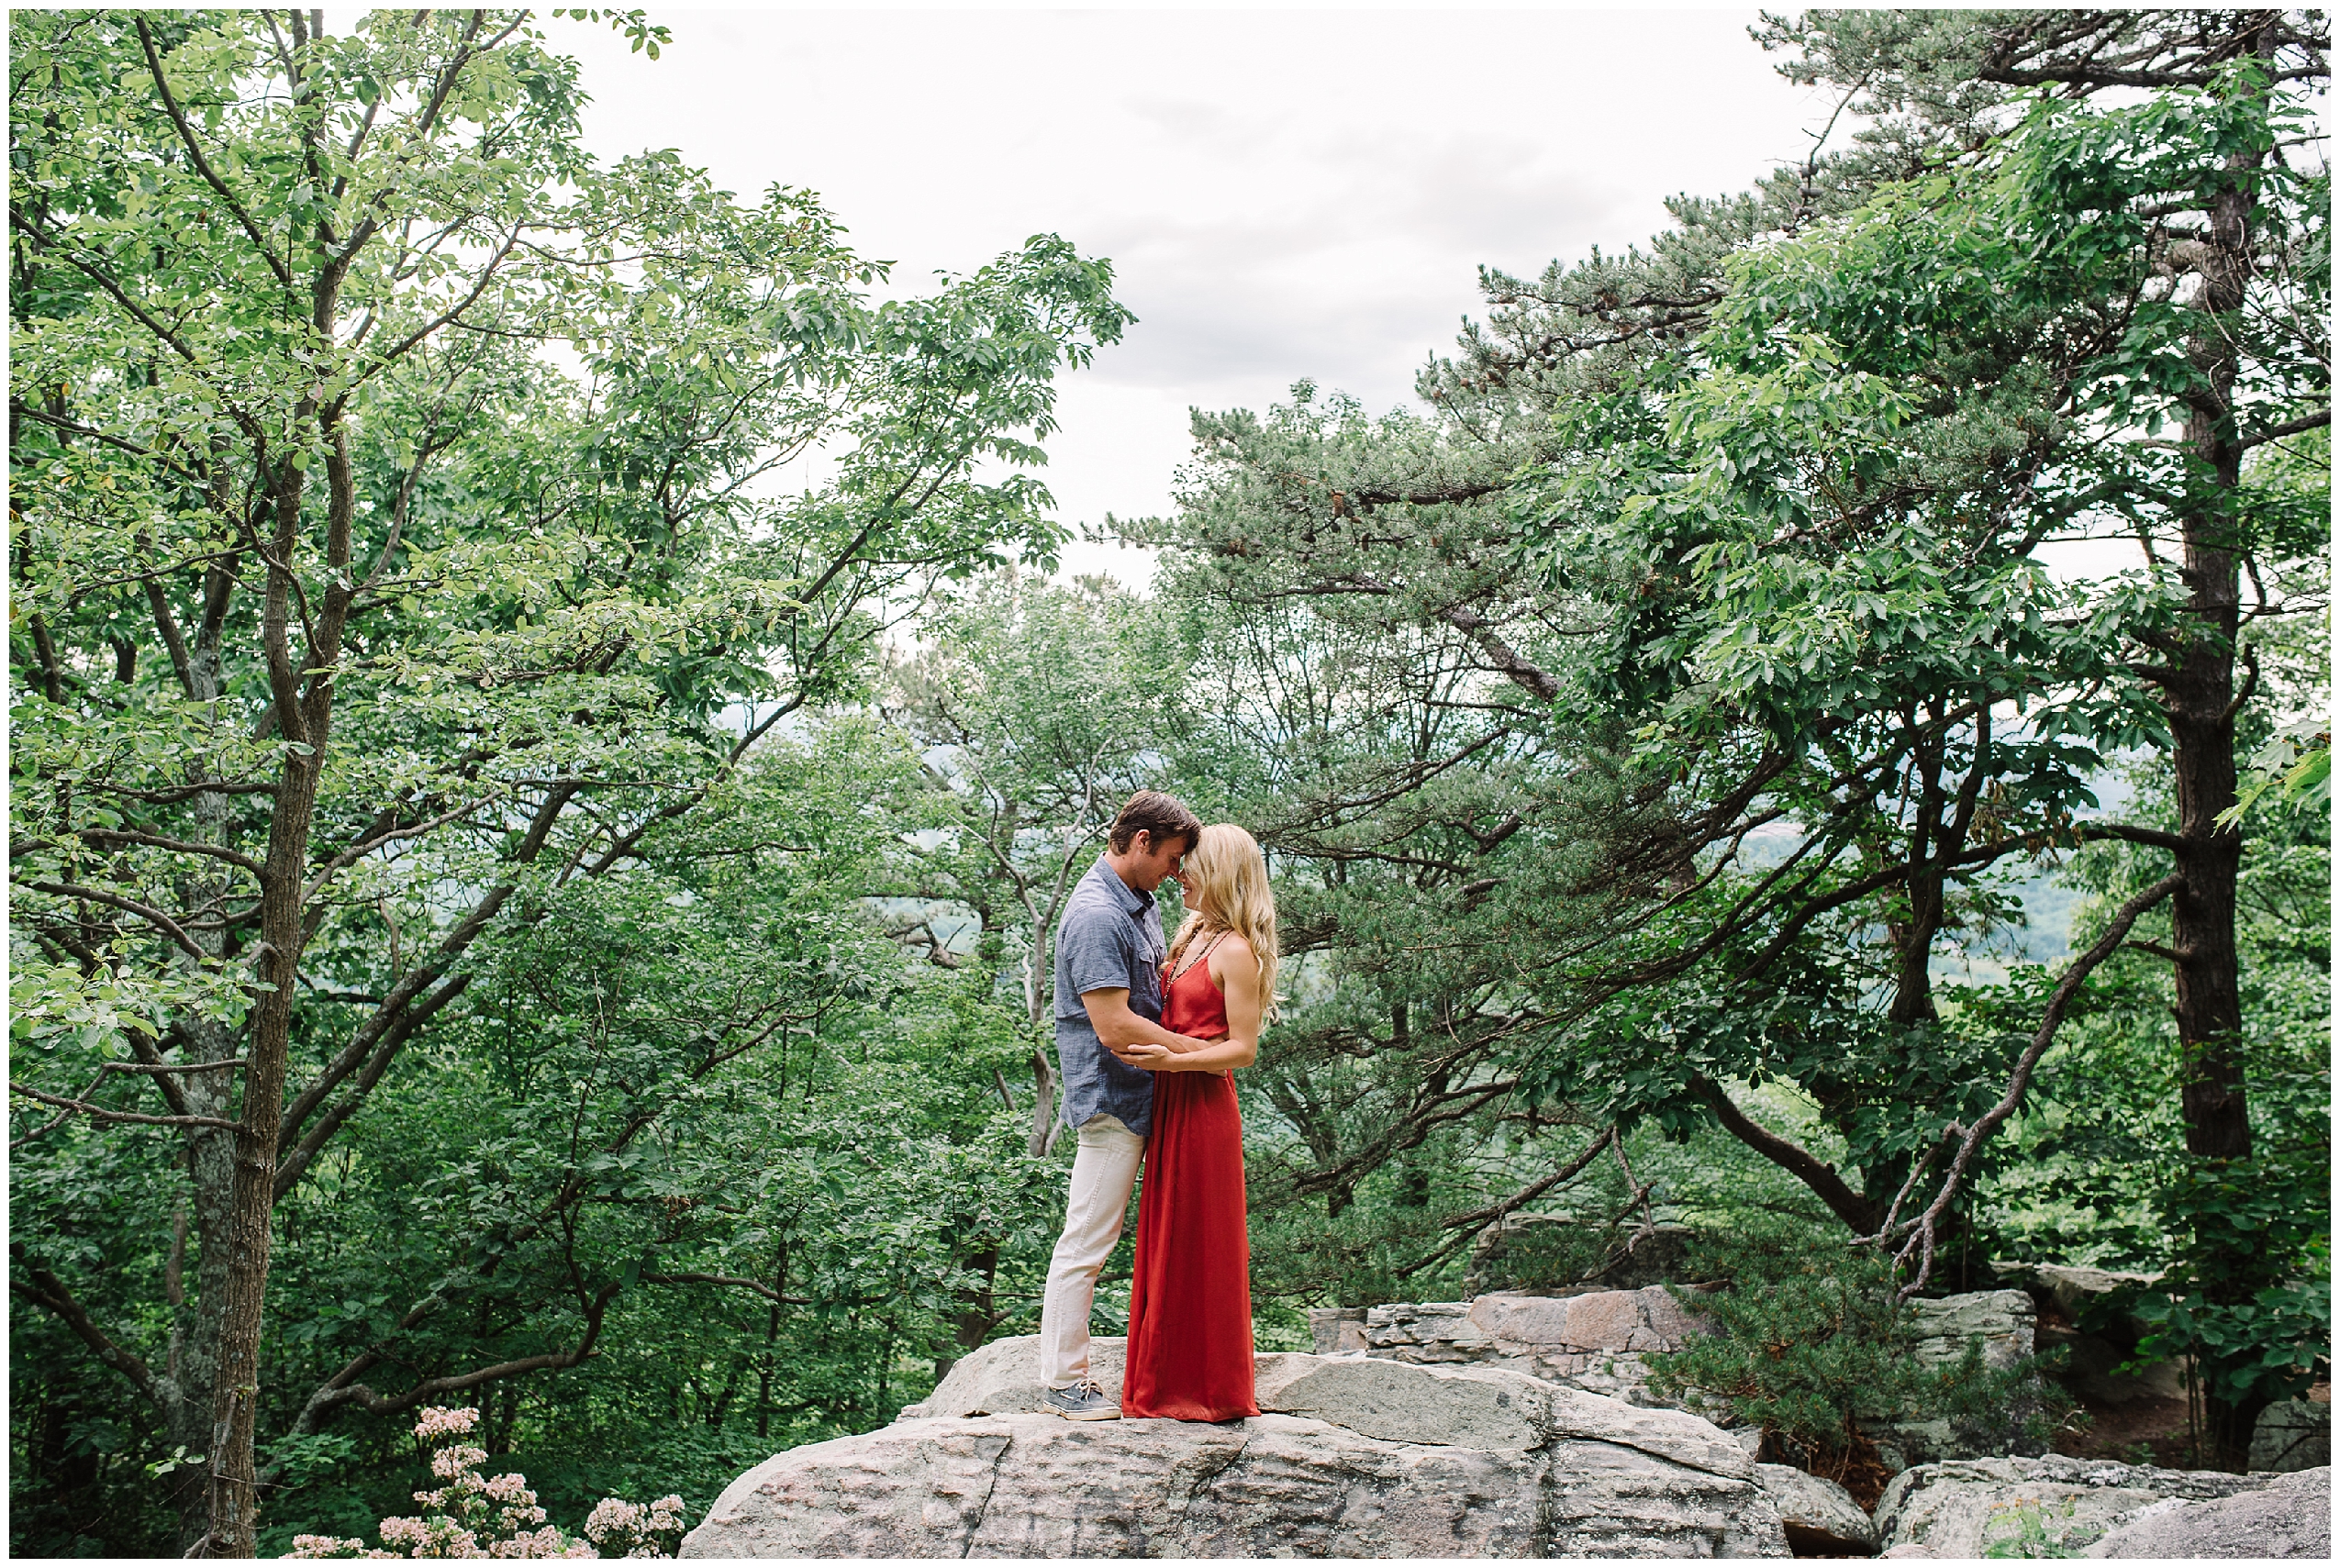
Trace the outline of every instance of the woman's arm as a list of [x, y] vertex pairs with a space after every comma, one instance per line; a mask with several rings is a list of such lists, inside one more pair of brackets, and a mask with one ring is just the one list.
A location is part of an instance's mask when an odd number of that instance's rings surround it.
[[1249, 946], [1240, 936], [1231, 936], [1220, 942], [1205, 962], [1224, 996], [1229, 1027], [1228, 1036], [1197, 1050], [1176, 1051], [1142, 1043], [1116, 1049], [1114, 1053], [1130, 1065], [1156, 1072], [1220, 1071], [1248, 1067], [1255, 1063], [1263, 1009], [1257, 963]]

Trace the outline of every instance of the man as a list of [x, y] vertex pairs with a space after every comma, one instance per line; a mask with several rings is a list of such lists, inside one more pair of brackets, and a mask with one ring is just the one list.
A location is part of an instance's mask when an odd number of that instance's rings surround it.
[[1120, 1409], [1089, 1376], [1089, 1318], [1098, 1273], [1120, 1238], [1151, 1120], [1153, 1074], [1121, 1062], [1113, 1051], [1144, 1041], [1186, 1052], [1206, 1043], [1162, 1029], [1160, 971], [1167, 947], [1153, 895], [1197, 841], [1203, 825], [1188, 808], [1169, 795], [1143, 790], [1124, 805], [1109, 832], [1109, 849], [1068, 897], [1057, 930], [1054, 968], [1056, 1046], [1064, 1090], [1059, 1115], [1077, 1138], [1064, 1229], [1052, 1258], [1042, 1313], [1041, 1351], [1045, 1407], [1075, 1421], [1119, 1418]]

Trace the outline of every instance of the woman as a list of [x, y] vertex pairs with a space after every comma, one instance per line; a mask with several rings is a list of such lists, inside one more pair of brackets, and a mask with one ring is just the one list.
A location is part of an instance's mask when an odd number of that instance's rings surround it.
[[1275, 906], [1261, 850], [1249, 833], [1231, 823], [1206, 826], [1178, 875], [1188, 914], [1170, 947], [1164, 971], [1163, 1028], [1210, 1043], [1181, 1054], [1161, 1045], [1141, 1044], [1119, 1052], [1124, 1061], [1157, 1073], [1141, 1198], [1122, 1404], [1123, 1415], [1216, 1422], [1255, 1415], [1241, 1118], [1231, 1071], [1254, 1062], [1262, 1024], [1273, 1015], [1277, 950]]

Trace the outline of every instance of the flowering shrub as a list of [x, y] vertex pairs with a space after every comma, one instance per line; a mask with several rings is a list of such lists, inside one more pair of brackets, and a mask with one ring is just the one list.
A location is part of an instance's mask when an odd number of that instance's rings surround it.
[[433, 1407], [423, 1411], [414, 1429], [417, 1438], [433, 1445], [430, 1470], [447, 1485], [413, 1495], [429, 1515], [383, 1518], [377, 1529], [383, 1547], [369, 1549], [361, 1538], [295, 1535], [289, 1556], [302, 1558], [595, 1558], [605, 1554], [639, 1557], [672, 1556], [684, 1528], [682, 1498], [673, 1495], [646, 1506], [607, 1497], [594, 1507], [579, 1540], [545, 1522], [547, 1514], [518, 1472], [485, 1477], [478, 1472], [488, 1457], [484, 1448], [460, 1440], [476, 1429], [478, 1410]]
[[681, 1496], [669, 1496], [644, 1507], [616, 1498], [604, 1498], [591, 1512], [585, 1526], [585, 1534], [607, 1554], [632, 1558], [671, 1556], [669, 1537], [677, 1544], [683, 1529]]

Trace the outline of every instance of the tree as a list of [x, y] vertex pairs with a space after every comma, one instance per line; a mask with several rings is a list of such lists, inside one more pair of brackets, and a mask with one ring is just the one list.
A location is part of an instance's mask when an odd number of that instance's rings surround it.
[[[2248, 1157], [2245, 1091], [2229, 1051], [2239, 1032], [2233, 893], [2241, 841], [2218, 825], [2235, 799], [2234, 721], [2252, 693], [2234, 680], [2248, 620], [2289, 608], [2267, 600], [2261, 573], [2313, 548], [2312, 513], [2249, 484], [2244, 461], [2253, 450], [2328, 424], [2329, 363], [2315, 319], [2328, 291], [2328, 176], [2292, 161], [2314, 139], [2301, 118], [2297, 89], [2329, 78], [2322, 21], [2301, 14], [2256, 11], [2130, 15], [2059, 12], [1931, 22], [1828, 12], [1772, 25], [1766, 41], [1802, 49], [1790, 75], [1861, 85], [1908, 146], [1967, 140], [2022, 88], [2042, 92], [2016, 137], [1973, 151], [1975, 191], [1986, 169], [2008, 183], [1984, 219], [2014, 219], [2047, 261], [2030, 306], [2043, 336], [2081, 313], [2124, 314], [2123, 336], [2092, 353], [2069, 354], [2059, 412], [2069, 421], [2032, 461], [2044, 471], [2060, 459], [2093, 484], [2073, 498], [2130, 519], [2160, 582], [2183, 595], [2183, 610], [2169, 626], [2139, 623], [2134, 676], [2151, 686], [2167, 726], [2178, 801], [2175, 947], [2190, 1149], [2208, 1160]], [[2112, 89], [2147, 90], [2150, 103], [2089, 113], [2076, 107]], [[1915, 76], [1968, 83], [1958, 105]], [[2089, 417], [2146, 438], [2111, 445]], [[1918, 323], [1868, 322], [1864, 342]], [[2245, 573], [2260, 587], [2254, 611], [2242, 607]], [[2171, 416], [2182, 431], [2174, 443], [2152, 439]], [[2085, 439], [2105, 450], [2084, 460], [2071, 450]], [[2175, 543], [2178, 560], [2159, 556], [2158, 541]]]
[[[1567, 1003], [1566, 1044], [1528, 1084], [1688, 1133], [1708, 1118], [1803, 1181], [1855, 1235], [1891, 1240], [1922, 1289], [2002, 1125], [2092, 973], [2163, 901], [2174, 901], [2189, 1146], [2212, 1164], [2247, 1157], [2232, 932], [2234, 725], [2253, 698], [2253, 623], [2321, 608], [2321, 588], [2297, 567], [2322, 550], [2324, 482], [2275, 481], [2263, 457], [2328, 422], [2326, 183], [2298, 117], [2298, 94], [2324, 75], [2321, 23], [2279, 13], [1812, 14], [1764, 34], [1876, 122], [1847, 153], [1816, 154], [1734, 201], [1676, 201], [1677, 228], [1647, 249], [1521, 278], [1484, 273], [1490, 317], [1421, 382], [1436, 418], [1348, 424], [1342, 439], [1276, 451], [1238, 418], [1198, 423], [1206, 455], [1244, 451], [1164, 535], [1213, 558], [1237, 592], [1473, 635], [1488, 671], [1546, 703], [1579, 747], [1612, 736], [1621, 773], [1667, 782], [1630, 851], [1644, 897], [1572, 910], [1533, 984]], [[2152, 849], [2170, 861], [2131, 890], [2055, 983], [2027, 993], [2028, 1018], [1981, 1006], [1934, 972], [1944, 941], [1973, 941], [2015, 917], [2005, 881], [2075, 846], [2106, 841]], [[2092, 780], [2135, 747], [2165, 749], [2181, 805], [2172, 825], [2100, 815]], [[1854, 1170], [1764, 1126], [1730, 1092], [1777, 1075], [1812, 1094]], [[2073, 535], [2136, 534], [2149, 570], [2101, 585], [2060, 580], [2043, 558]], [[2254, 1411], [2237, 1405], [2216, 1419], [2230, 1462]], [[2145, 90], [2142, 102], [2096, 108], [2085, 100], [2111, 84]], [[2020, 98], [2047, 82], [2070, 98]]]
[[[1709, 348], [1729, 373], [1758, 369], [1765, 393], [1857, 397], [1874, 377], [1875, 406], [1822, 414], [1829, 436], [1866, 430], [1901, 445], [1895, 470], [1833, 491], [1812, 471], [1831, 439], [1772, 440], [1777, 461], [1805, 465], [1796, 478], [1757, 483], [1784, 510], [1775, 545], [1791, 561], [1833, 549], [1866, 521], [1922, 510], [1966, 526], [1962, 549], [1925, 551], [1952, 604], [1987, 603], [1972, 563], [2032, 559], [2062, 530], [2132, 532], [2148, 562], [2141, 577], [2089, 595], [2063, 617], [2095, 643], [2095, 656], [2045, 662], [2067, 693], [2091, 683], [2147, 717], [2167, 757], [2176, 805], [2175, 830], [2082, 824], [2071, 837], [2111, 834], [2165, 851], [2170, 869], [2114, 911], [2100, 939], [2067, 970], [1998, 1103], [1944, 1140], [1947, 1172], [1916, 1219], [1905, 1252], [1927, 1253], [1979, 1143], [2012, 1111], [2075, 989], [2150, 906], [2169, 898], [2183, 1118], [2199, 1183], [2251, 1161], [2234, 918], [2241, 840], [2220, 825], [2235, 802], [2235, 724], [2258, 686], [2252, 622], [2323, 607], [2296, 564], [2322, 553], [2328, 484], [2270, 484], [2249, 456], [2329, 424], [2329, 366], [2319, 321], [2328, 292], [2328, 177], [2285, 154], [2310, 143], [2294, 85], [2325, 79], [2321, 23], [2286, 13], [2051, 14], [1934, 19], [1815, 12], [1769, 35], [1805, 52], [1790, 72], [1866, 92], [1870, 111], [1895, 117], [1868, 143], [1917, 157], [1923, 177], [1884, 188], [1856, 214], [1748, 260]], [[2211, 1434], [2223, 1462], [2241, 1462], [2256, 1404], [2212, 1396]], [[2245, 1297], [2286, 1263], [2234, 1254], [2212, 1270]], [[2094, 107], [2089, 99], [2111, 87], [2147, 90], [2144, 103]], [[1723, 441], [1706, 473], [1722, 480], [1747, 457]], [[1819, 600], [1790, 595], [1781, 607], [1809, 615]], [[2033, 712], [2034, 733], [2073, 726]]]
[[[186, 1545], [234, 1555], [254, 1548], [262, 1332], [274, 1214], [474, 977], [466, 961], [485, 934], [630, 866], [659, 827], [703, 806], [781, 717], [849, 685], [890, 605], [941, 573], [1053, 545], [1029, 468], [1050, 425], [1052, 375], [1121, 329], [1106, 268], [1047, 237], [932, 297], [867, 307], [851, 287], [875, 278], [808, 196], [782, 189], [744, 208], [668, 153], [594, 168], [577, 149], [575, 72], [518, 13], [377, 15], [336, 39], [306, 13], [59, 13], [12, 33], [12, 506], [17, 1027], [24, 1102], [61, 1112], [23, 1137], [97, 1121], [164, 1166], [184, 1160], [195, 1279], [174, 1304], [163, 1366], [92, 1313], [61, 1236], [17, 1232], [12, 1287], [66, 1322], [207, 1463], [174, 1472]], [[585, 1357], [600, 1318], [565, 1346], [380, 1396], [344, 1376], [317, 1393], [387, 1408]], [[833, 482], [792, 499], [759, 498], [758, 478], [824, 439], [850, 447]]]
[[[1183, 475], [1178, 517], [1132, 528], [1139, 539], [1167, 548], [1156, 586], [1187, 648], [1189, 705], [1176, 759], [1197, 808], [1243, 822], [1262, 839], [1278, 887], [1289, 996], [1250, 1092], [1266, 1103], [1254, 1121], [1251, 1183], [1265, 1293], [1356, 1300], [1448, 1260], [1479, 1226], [1560, 1184], [1543, 1171], [1522, 1185], [1515, 1169], [1554, 1133], [1606, 1154], [1608, 1128], [1593, 1104], [1529, 1090], [1575, 1002], [1534, 955], [1582, 942], [1671, 862], [1636, 852], [1670, 831], [1666, 783], [1620, 766], [1615, 737], [1555, 720], [1547, 706], [1583, 607], [1505, 570], [1501, 460], [1412, 415], [1373, 417], [1305, 383], [1268, 414], [1197, 415], [1197, 458]], [[1356, 1204], [1392, 1178], [1403, 1201]]]

